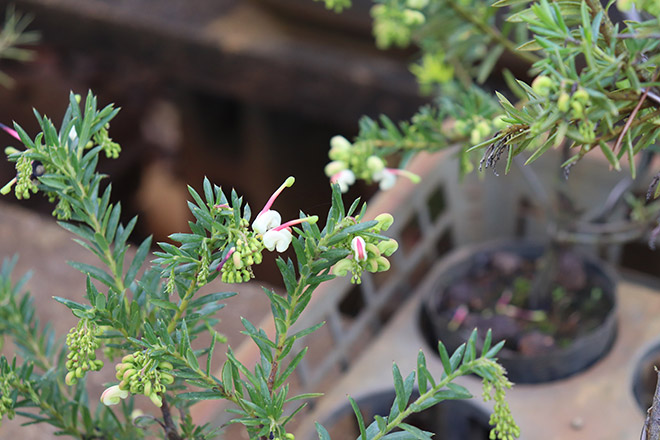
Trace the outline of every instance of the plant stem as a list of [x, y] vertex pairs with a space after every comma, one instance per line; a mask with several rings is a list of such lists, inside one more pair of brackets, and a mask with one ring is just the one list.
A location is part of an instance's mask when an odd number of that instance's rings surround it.
[[182, 440], [182, 437], [178, 433], [170, 412], [170, 408], [167, 402], [167, 399], [163, 395], [162, 401], [161, 412], [163, 416], [163, 420], [164, 424], [163, 428], [167, 436], [167, 440]]
[[508, 51], [530, 64], [533, 64], [541, 59], [530, 52], [522, 51], [518, 51], [516, 45], [510, 40], [503, 35], [502, 35], [500, 31], [479, 19], [478, 15], [471, 11], [465, 9], [453, 0], [447, 0], [446, 2], [461, 18], [475, 26], [479, 31], [488, 36], [495, 42], [503, 46]]
[[178, 322], [187, 308], [190, 300], [193, 295], [196, 291], [197, 284], [195, 280], [197, 279], [197, 270], [190, 282], [190, 286], [188, 288], [178, 307], [174, 317], [172, 319], [167, 328], [168, 333], [172, 333], [175, 329]]
[[378, 433], [369, 440], [378, 440], [382, 438], [392, 430], [401, 424], [405, 418], [416, 412], [415, 408], [420, 406], [427, 400], [433, 397], [436, 393], [440, 391], [457, 378], [470, 373], [475, 367], [484, 362], [484, 358], [479, 358], [464, 364], [460, 367], [450, 374], [443, 377], [438, 384], [419, 396], [418, 398], [396, 417], [388, 422], [385, 429]]
[[660, 440], [660, 373], [656, 367], [656, 374], [658, 378], [654, 395], [652, 406], [648, 409], [647, 416], [640, 440]]

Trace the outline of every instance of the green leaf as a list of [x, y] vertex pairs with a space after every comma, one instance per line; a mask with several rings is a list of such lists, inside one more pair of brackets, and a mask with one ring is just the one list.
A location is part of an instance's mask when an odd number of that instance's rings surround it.
[[432, 440], [432, 433], [425, 431], [411, 425], [404, 423], [402, 423], [398, 426], [402, 429], [413, 435], [415, 439], [420, 440]]
[[331, 438], [328, 432], [322, 425], [315, 421], [315, 425], [319, 440], [331, 440]]
[[96, 279], [107, 285], [108, 287], [115, 288], [115, 284], [114, 280], [111, 276], [101, 269], [91, 265], [79, 262], [69, 261], [68, 264], [74, 268], [87, 275], [87, 274]]
[[460, 363], [466, 349], [466, 345], [467, 344], [463, 343], [454, 352], [449, 360], [449, 362], [451, 366], [451, 370], [452, 372], [457, 368]]
[[170, 301], [153, 298], [149, 298], [149, 302], [161, 308], [177, 311], [178, 310], [178, 306]]
[[621, 171], [621, 166], [619, 161], [614, 153], [608, 145], [604, 141], [600, 141], [599, 144], [601, 150], [609, 162], [616, 171]]
[[428, 386], [427, 380], [423, 370], [427, 369], [426, 368], [426, 360], [423, 351], [419, 350], [417, 358], [417, 372], [419, 393], [422, 394], [426, 393]]
[[452, 374], [453, 370], [451, 366], [450, 359], [447, 351], [444, 345], [441, 341], [438, 341], [438, 353], [439, 353], [444, 370], [445, 374], [447, 375]]
[[191, 392], [181, 393], [177, 395], [177, 399], [178, 398], [185, 400], [192, 400], [196, 401], [203, 400], [218, 400], [223, 398], [222, 394], [216, 391], [201, 391], [199, 392]]
[[54, 300], [63, 304], [72, 310], [90, 310], [91, 308], [90, 306], [82, 304], [79, 303], [68, 299], [56, 296], [52, 296]]
[[367, 440], [364, 420], [359, 408], [357, 404], [353, 398], [349, 395], [349, 401], [357, 419], [360, 435], [358, 439], [363, 440]]

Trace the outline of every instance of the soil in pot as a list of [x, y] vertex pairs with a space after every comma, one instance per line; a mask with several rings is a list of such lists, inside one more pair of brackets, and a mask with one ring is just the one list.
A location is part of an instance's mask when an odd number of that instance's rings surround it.
[[[437, 434], [432, 438], [439, 440], [488, 440], [491, 428], [488, 423], [490, 417], [485, 412], [467, 401], [453, 401], [449, 400], [409, 417], [404, 422], [420, 429]], [[356, 419], [351, 408], [348, 404], [323, 424], [332, 438], [343, 439], [357, 438], [360, 434]], [[357, 401], [366, 423], [373, 419], [374, 415], [387, 416], [395, 397], [394, 389], [370, 395]]]
[[422, 325], [432, 347], [441, 339], [451, 351], [466, 340], [473, 328], [478, 328], [482, 338], [488, 329], [493, 330], [493, 341], [505, 340], [505, 346], [499, 357], [513, 382], [532, 383], [549, 381], [566, 377], [589, 366], [607, 352], [614, 339], [616, 329], [614, 313], [615, 308], [614, 281], [608, 270], [593, 260], [573, 251], [563, 250], [557, 253], [550, 290], [545, 301], [532, 298], [530, 291], [544, 254], [542, 246], [525, 243], [500, 243], [461, 250], [449, 256], [433, 290], [427, 294], [422, 313]]

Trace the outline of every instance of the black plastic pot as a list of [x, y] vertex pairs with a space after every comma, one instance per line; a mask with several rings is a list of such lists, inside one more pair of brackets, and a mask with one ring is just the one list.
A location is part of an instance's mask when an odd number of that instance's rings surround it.
[[[562, 379], [584, 370], [603, 357], [610, 349], [616, 336], [616, 278], [609, 266], [597, 259], [582, 254], [578, 254], [584, 265], [588, 283], [594, 287], [599, 287], [602, 292], [602, 299], [611, 305], [599, 326], [575, 338], [567, 345], [554, 348], [547, 352], [531, 356], [523, 355], [506, 347], [499, 352], [498, 359], [508, 372], [509, 379], [516, 383], [540, 383]], [[544, 247], [539, 244], [527, 242], [498, 241], [458, 249], [437, 263], [431, 276], [436, 280], [424, 297], [420, 313], [420, 324], [425, 337], [431, 346], [435, 348], [440, 339], [450, 352], [466, 341], [472, 329], [459, 329], [453, 332], [448, 328], [451, 317], [448, 312], [442, 310], [442, 298], [449, 286], [471, 273], [475, 265], [483, 264], [484, 258], [495, 252], [502, 251], [511, 252], [525, 259], [535, 260], [543, 254]], [[479, 327], [480, 344], [488, 329]]]
[[641, 410], [645, 412], [650, 408], [653, 402], [654, 393], [658, 376], [655, 369], [660, 367], [660, 343], [658, 343], [648, 350], [640, 360], [636, 366], [633, 376], [633, 387], [632, 391], [636, 401]]
[[[433, 438], [439, 440], [488, 440], [491, 427], [489, 423], [489, 415], [469, 401], [448, 400], [407, 418], [404, 422], [426, 431], [432, 432], [436, 434]], [[341, 439], [359, 437], [359, 431], [355, 416], [350, 405], [347, 403], [329, 416], [322, 424], [329, 432], [331, 437]], [[358, 405], [366, 423], [373, 419], [374, 415], [387, 416], [389, 412], [395, 397], [395, 391], [391, 389], [369, 395], [357, 400]], [[419, 395], [413, 393], [413, 399]]]

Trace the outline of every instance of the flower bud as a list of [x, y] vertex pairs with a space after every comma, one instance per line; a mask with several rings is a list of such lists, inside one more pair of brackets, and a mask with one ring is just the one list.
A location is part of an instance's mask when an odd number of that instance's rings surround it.
[[119, 403], [121, 399], [128, 397], [128, 391], [122, 390], [117, 384], [106, 389], [101, 395], [100, 400], [105, 406], [115, 405]]
[[378, 267], [378, 272], [381, 272], [386, 271], [390, 269], [390, 263], [388, 259], [384, 257], [380, 256], [376, 260]]
[[385, 163], [383, 159], [377, 156], [372, 155], [367, 158], [366, 165], [370, 172], [373, 174], [381, 172], [385, 167]]
[[336, 135], [331, 138], [330, 143], [331, 151], [340, 152], [347, 152], [351, 149], [352, 145], [344, 136]]
[[160, 361], [158, 365], [158, 368], [162, 370], [171, 370], [173, 369], [173, 365], [170, 362], [166, 361]]
[[366, 250], [368, 255], [370, 255], [381, 256], [381, 252], [379, 248], [374, 244], [372, 243], [367, 243], [365, 247]]
[[394, 239], [389, 239], [391, 240], [387, 240], [379, 242], [377, 246], [383, 255], [388, 257], [392, 255], [398, 248], [398, 242]]
[[167, 385], [172, 384], [174, 381], [174, 377], [170, 374], [161, 372], [160, 375], [160, 380], [162, 384]]
[[562, 112], [566, 112], [569, 110], [570, 106], [570, 97], [567, 92], [562, 92], [559, 97], [557, 101], [557, 108]]
[[335, 264], [332, 269], [332, 273], [337, 276], [342, 277], [347, 275], [349, 271], [351, 271], [353, 264], [351, 260], [347, 259], [342, 259]]
[[406, 0], [406, 6], [413, 9], [421, 9], [425, 8], [428, 4], [430, 0]]
[[69, 371], [66, 375], [65, 377], [65, 381], [66, 385], [70, 386], [75, 385], [78, 381], [73, 371]]
[[324, 169], [325, 174], [329, 177], [331, 177], [342, 171], [346, 170], [348, 166], [346, 162], [339, 160], [334, 160], [326, 165]]
[[156, 392], [152, 393], [148, 396], [154, 405], [155, 405], [160, 408], [162, 405], [162, 399]]
[[383, 231], [387, 231], [393, 223], [394, 219], [392, 215], [388, 213], [382, 213], [375, 217], [375, 219], [378, 223], [376, 227], [380, 230]]
[[532, 88], [536, 94], [542, 97], [547, 97], [551, 92], [554, 84], [553, 80], [549, 77], [544, 75], [539, 75], [533, 80], [532, 84]]
[[425, 18], [424, 14], [419, 11], [411, 9], [405, 9], [403, 13], [403, 20], [406, 25], [411, 26], [419, 26], [425, 22]]
[[573, 100], [574, 100], [583, 104], [588, 104], [590, 99], [589, 98], [588, 92], [584, 89], [580, 88], [572, 95]]

